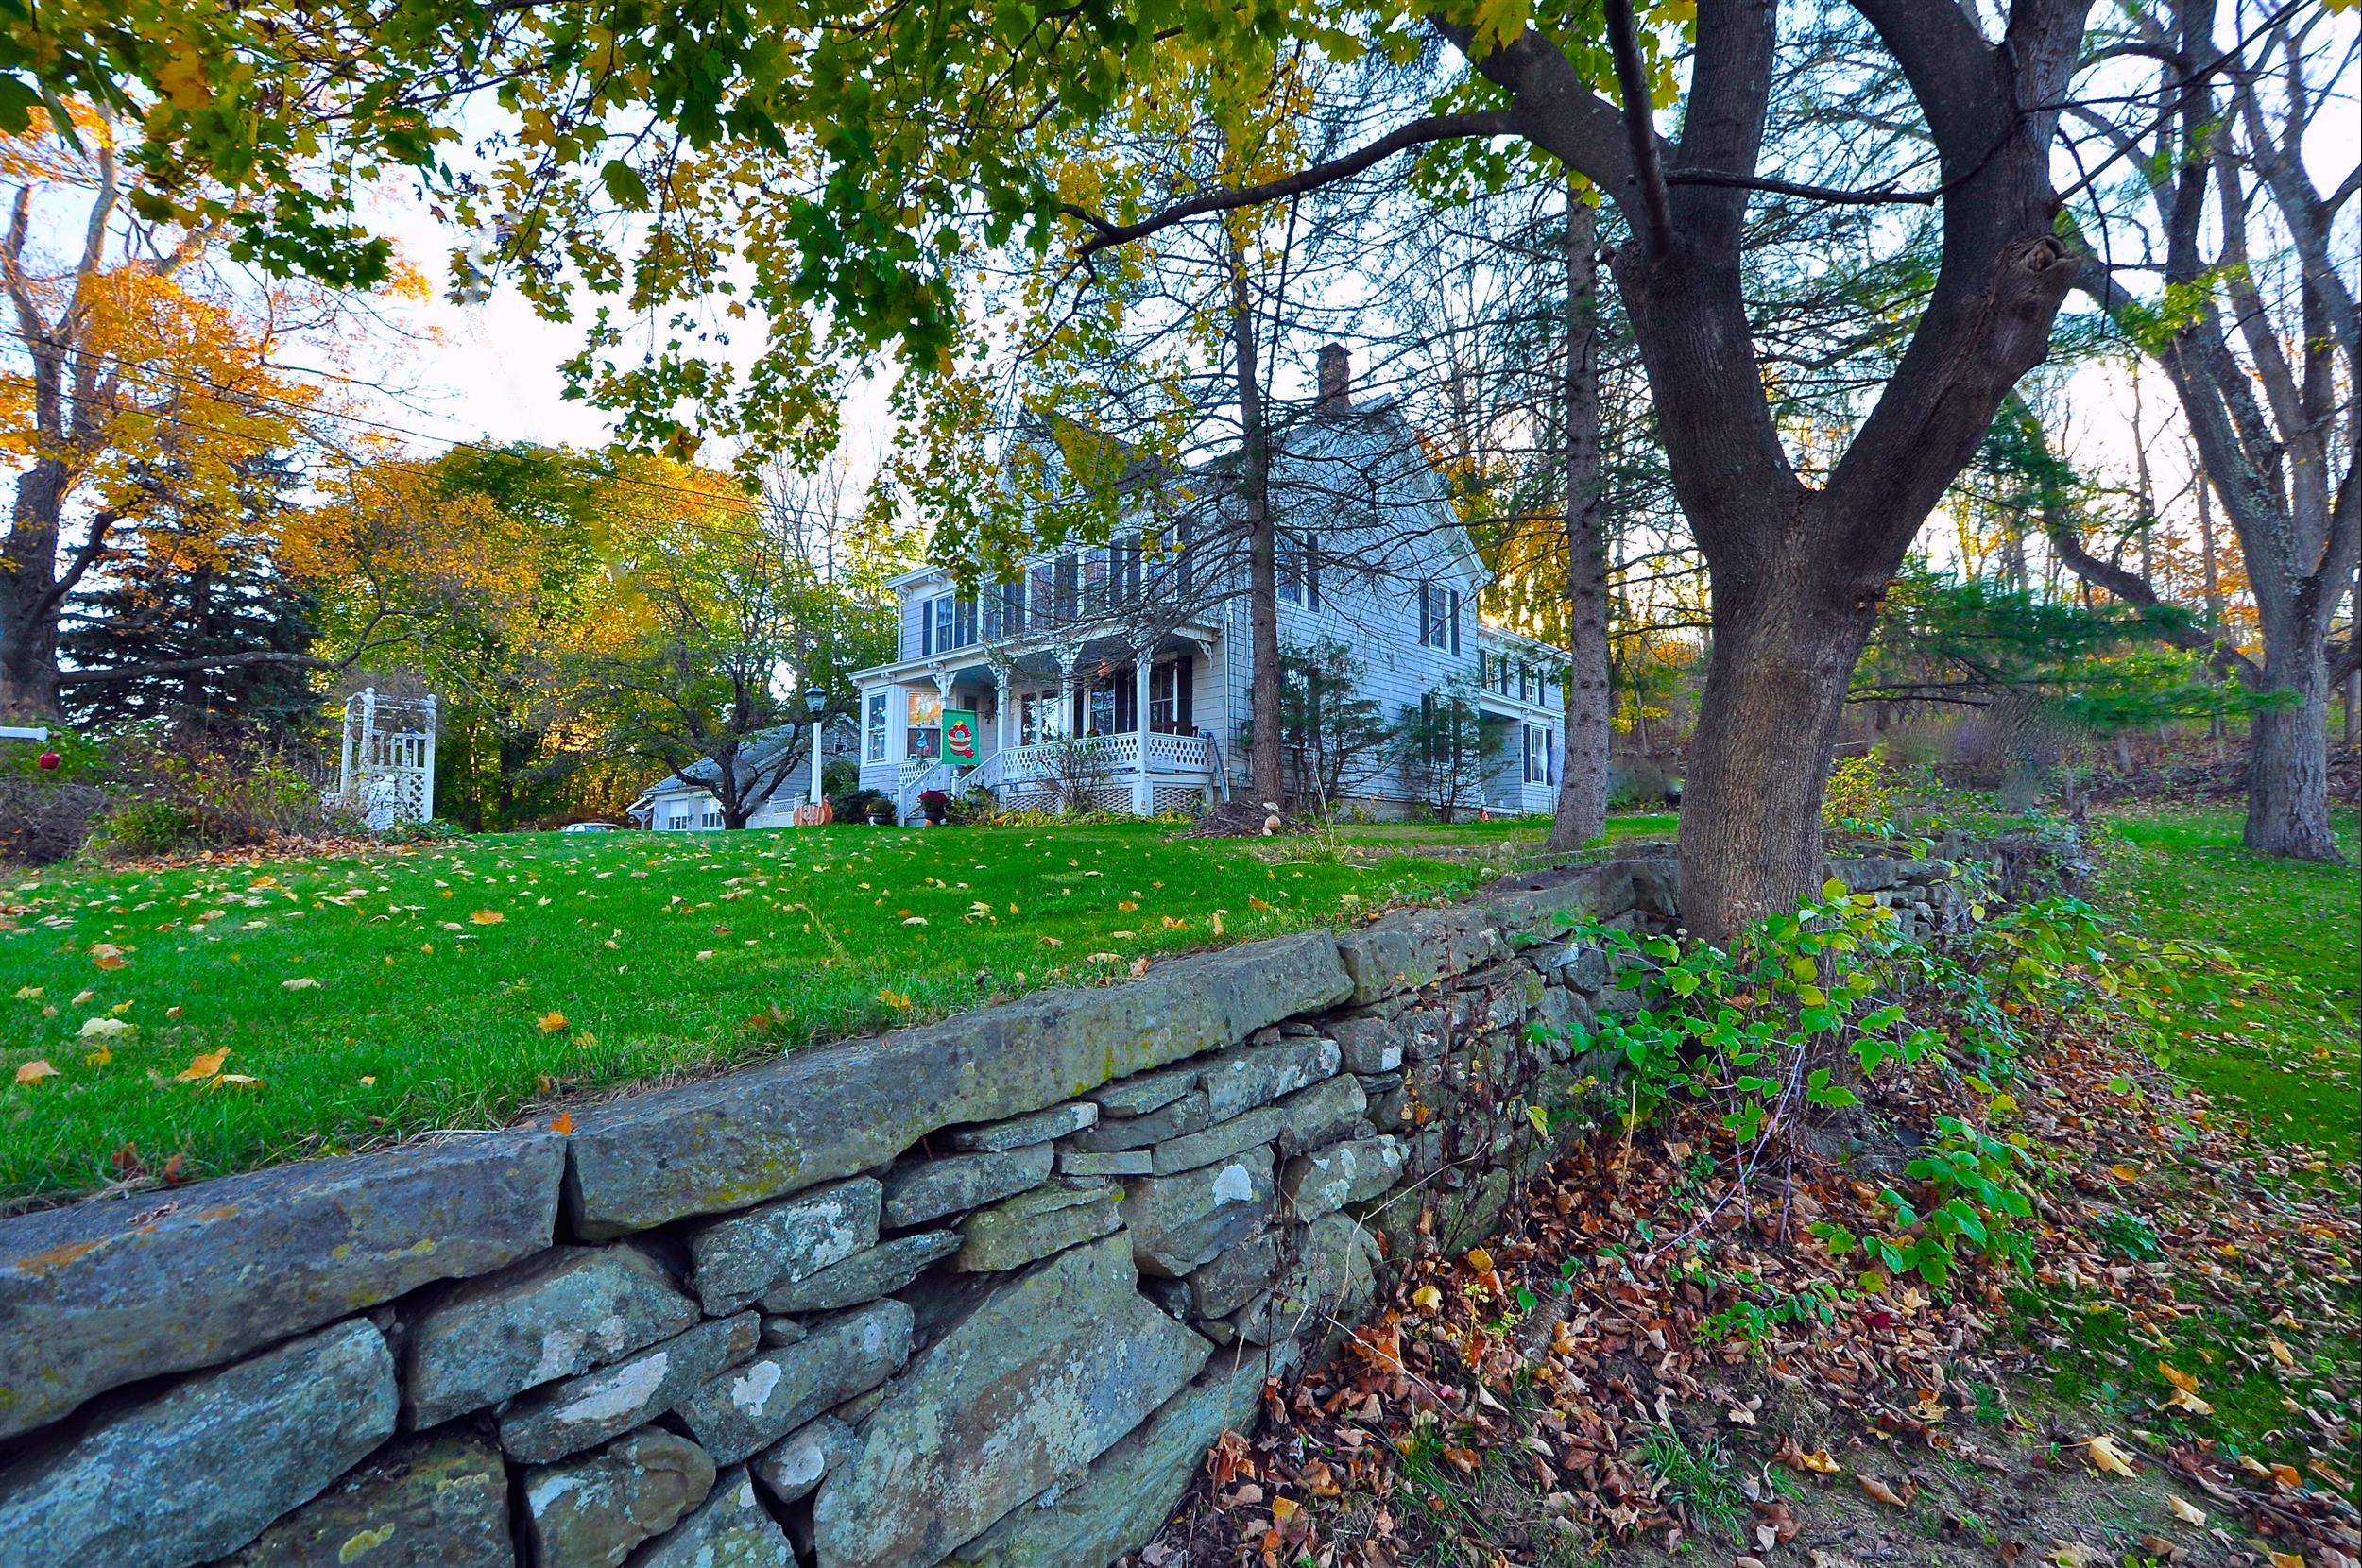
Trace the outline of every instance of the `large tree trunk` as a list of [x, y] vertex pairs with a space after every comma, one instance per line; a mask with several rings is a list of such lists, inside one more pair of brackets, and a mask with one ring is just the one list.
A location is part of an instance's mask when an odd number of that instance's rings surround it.
[[1680, 836], [1681, 906], [1692, 935], [1726, 943], [1747, 924], [1814, 896], [1824, 877], [1821, 809], [1849, 680], [1874, 621], [1874, 610], [1831, 594], [1825, 567], [1792, 547], [1765, 575], [1741, 582], [1719, 573], [1713, 587], [1715, 639], [1685, 786]]
[[1269, 810], [1284, 804], [1282, 707], [1284, 675], [1279, 650], [1275, 534], [1269, 504], [1269, 450], [1260, 393], [1256, 333], [1244, 259], [1232, 257], [1232, 331], [1243, 451], [1242, 499], [1249, 549], [1249, 595], [1251, 628], [1251, 707], [1250, 786], [1256, 804]]
[[1597, 233], [1595, 211], [1570, 190], [1567, 210], [1566, 259], [1568, 347], [1566, 466], [1569, 672], [1566, 715], [1564, 767], [1546, 848], [1554, 851], [1573, 850], [1604, 836], [1609, 787], [1610, 695], [1607, 622], [1608, 588], [1600, 448]]
[[54, 605], [60, 510], [67, 473], [62, 464], [44, 458], [19, 475], [10, 529], [0, 555], [0, 715], [43, 719], [59, 716], [58, 622]]
[[2261, 616], [2265, 645], [2263, 691], [2277, 699], [2252, 712], [2247, 814], [2242, 841], [2249, 849], [2280, 857], [2333, 863], [2343, 861], [2330, 826], [2326, 756], [2330, 691], [2324, 643], [2327, 616], [2309, 604]]

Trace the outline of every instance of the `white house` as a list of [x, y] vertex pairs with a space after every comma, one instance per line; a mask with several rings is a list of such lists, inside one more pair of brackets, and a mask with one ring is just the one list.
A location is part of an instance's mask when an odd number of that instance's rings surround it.
[[[1247, 789], [1241, 732], [1250, 718], [1251, 641], [1235, 458], [1152, 480], [1166, 535], [1055, 551], [1027, 562], [1020, 576], [963, 597], [950, 570], [930, 566], [894, 580], [902, 613], [897, 659], [858, 673], [861, 782], [896, 798], [906, 815], [923, 790], [989, 789], [1008, 804], [1045, 805], [1082, 793], [1102, 809], [1143, 814], [1197, 806]], [[1277, 532], [1281, 647], [1343, 646], [1358, 668], [1358, 694], [1375, 701], [1387, 720], [1457, 692], [1470, 699], [1505, 743], [1490, 770], [1452, 801], [1463, 811], [1548, 812], [1564, 747], [1561, 654], [1531, 639], [1480, 623], [1475, 605], [1487, 578], [1416, 435], [1395, 402], [1353, 403], [1344, 349], [1323, 350], [1320, 398], [1274, 430], [1270, 490]], [[1383, 816], [1406, 813], [1420, 794], [1396, 768], [1361, 780], [1347, 799]], [[946, 757], [945, 713], [974, 716], [973, 761]]]
[[[719, 771], [711, 761], [701, 758], [643, 791], [626, 810], [634, 823], [657, 831], [719, 830], [725, 826], [721, 804], [711, 788]], [[812, 773], [809, 753], [810, 725], [781, 728], [750, 738], [741, 752], [740, 769], [750, 772], [764, 769], [775, 761], [783, 747], [801, 742], [808, 753], [765, 789], [746, 822], [749, 827], [791, 827], [796, 808], [809, 800]], [[853, 722], [837, 715], [823, 728], [823, 762], [852, 758], [858, 747]]]

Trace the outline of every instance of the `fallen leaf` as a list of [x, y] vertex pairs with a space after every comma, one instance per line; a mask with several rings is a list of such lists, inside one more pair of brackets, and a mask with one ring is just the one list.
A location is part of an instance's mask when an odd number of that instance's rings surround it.
[[2105, 1434], [2093, 1437], [2084, 1445], [2091, 1463], [2099, 1471], [2127, 1477], [2136, 1476], [2137, 1473], [2130, 1460], [2130, 1456]]
[[128, 962], [120, 946], [112, 944], [100, 943], [92, 945], [88, 951], [95, 966], [103, 970], [112, 970], [124, 967]]
[[2208, 1516], [2203, 1509], [2177, 1495], [2167, 1494], [2166, 1501], [2168, 1508], [2180, 1521], [2194, 1526], [2202, 1527], [2206, 1525]]
[[1440, 1306], [1442, 1299], [1441, 1291], [1436, 1286], [1429, 1284], [1419, 1287], [1411, 1294], [1412, 1304], [1424, 1311], [1433, 1311]]
[[43, 1079], [60, 1075], [59, 1070], [44, 1059], [34, 1059], [22, 1065], [15, 1070], [14, 1081], [18, 1085], [30, 1085]]
[[82, 1039], [117, 1037], [130, 1032], [135, 1027], [117, 1017], [101, 1016], [86, 1019], [76, 1036]]
[[214, 1052], [198, 1054], [193, 1058], [188, 1067], [176, 1075], [174, 1081], [194, 1082], [209, 1079], [220, 1073], [230, 1052], [227, 1048]]
[[505, 913], [495, 911], [481, 910], [472, 912], [470, 917], [471, 923], [479, 925], [490, 925], [504, 923], [505, 919]]
[[1916, 1488], [1911, 1486], [1899, 1492], [1876, 1477], [1862, 1473], [1856, 1477], [1861, 1490], [1875, 1500], [1892, 1507], [1907, 1508]]
[[83, 1060], [86, 1065], [94, 1066], [104, 1066], [111, 1064], [112, 1058], [111, 1048], [102, 1045], [97, 1049], [85, 1053]]
[[538, 1018], [538, 1023], [541, 1032], [547, 1034], [558, 1032], [566, 1029], [568, 1025], [568, 1019], [562, 1012], [553, 1010]]
[[574, 1124], [570, 1113], [562, 1112], [548, 1124], [551, 1131], [563, 1134], [573, 1133]]
[[317, 988], [320, 984], [320, 980], [311, 977], [299, 977], [281, 981], [282, 989], [300, 990]]

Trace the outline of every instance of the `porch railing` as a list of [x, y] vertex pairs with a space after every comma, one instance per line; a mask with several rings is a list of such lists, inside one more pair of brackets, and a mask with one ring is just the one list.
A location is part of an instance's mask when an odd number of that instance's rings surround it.
[[[938, 788], [949, 793], [980, 787], [1000, 795], [1053, 793], [1059, 786], [1065, 766], [1058, 742], [1002, 748], [968, 770], [956, 769], [942, 761], [905, 765], [898, 781], [898, 807], [905, 821], [924, 791]], [[1157, 782], [1213, 788], [1226, 798], [1227, 793], [1217, 744], [1207, 738], [1151, 732], [1147, 736], [1147, 773], [1153, 790]], [[1142, 736], [1137, 731], [1084, 738], [1083, 750], [1097, 791], [1126, 789], [1140, 775]]]

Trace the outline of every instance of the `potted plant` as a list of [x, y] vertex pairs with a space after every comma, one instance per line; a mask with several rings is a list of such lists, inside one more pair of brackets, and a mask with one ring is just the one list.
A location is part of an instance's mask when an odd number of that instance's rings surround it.
[[917, 801], [930, 827], [943, 826], [951, 805], [950, 797], [947, 793], [938, 789], [931, 789], [921, 793]]

